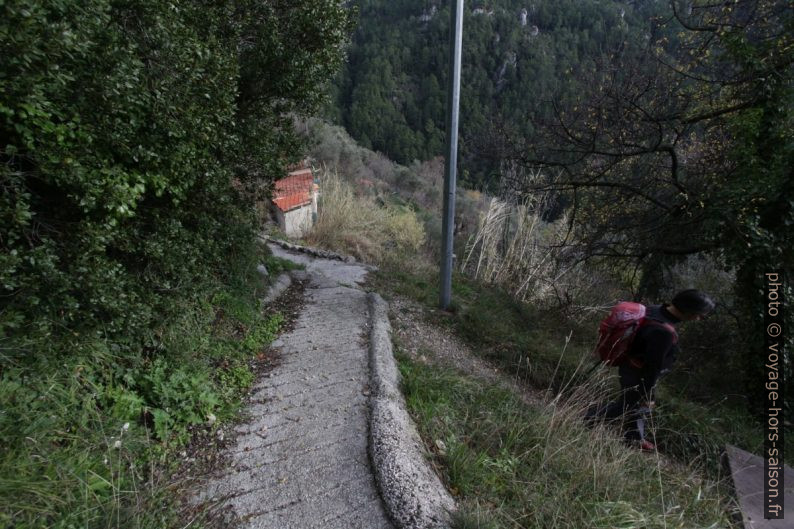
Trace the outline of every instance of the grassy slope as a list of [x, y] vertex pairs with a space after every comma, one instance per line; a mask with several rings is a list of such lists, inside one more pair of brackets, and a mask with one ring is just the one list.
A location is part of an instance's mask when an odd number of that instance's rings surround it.
[[[278, 314], [265, 314], [259, 300], [264, 286], [252, 263], [229, 281], [208, 287], [206, 298], [185, 306], [182, 318], [166, 328], [158, 352], [149, 351], [143, 365], [128, 365], [113, 354], [112, 346], [107, 349], [77, 349], [72, 357], [6, 370], [0, 385], [0, 399], [3, 403], [0, 428], [3, 445], [0, 451], [0, 527], [19, 528], [128, 527], [160, 529], [180, 524], [169, 476], [178, 463], [176, 455], [195, 432], [209, 433], [234, 418], [243, 395], [253, 381], [253, 361], [274, 336], [283, 318]], [[284, 265], [271, 258], [267, 266], [275, 272]]]
[[703, 479], [693, 472], [663, 463], [657, 457], [626, 449], [615, 436], [602, 429], [588, 431], [582, 428], [576, 408], [550, 405], [543, 409], [529, 409], [514, 394], [485, 384], [461, 373], [430, 367], [401, 358], [400, 365], [406, 398], [423, 435], [436, 449], [434, 457], [442, 467], [449, 487], [460, 499], [462, 508], [456, 524], [458, 528], [488, 527], [609, 528], [662, 528], [725, 527], [729, 525], [724, 496], [718, 485]]
[[[579, 417], [588, 404], [597, 400], [587, 391], [603, 391], [593, 380], [601, 380], [606, 372], [586, 380], [585, 373], [593, 363], [588, 358], [594, 325], [564, 322], [555, 314], [543, 313], [514, 301], [499, 290], [456, 276], [453, 282], [453, 316], [435, 316], [437, 325], [446, 325], [504, 371], [536, 388], [562, 390], [566, 406], [530, 411], [514, 397], [461, 373], [435, 370], [401, 358], [406, 397], [429, 447], [439, 439], [448, 446], [445, 456], [435, 452], [450, 486], [460, 494], [465, 510], [458, 527], [722, 527], [730, 525], [731, 502], [719, 459], [719, 451], [727, 441], [751, 449], [758, 445], [760, 432], [744, 414], [735, 410], [706, 407], [675, 396], [675, 391], [661, 391], [655, 431], [664, 460], [625, 449], [613, 430], [584, 430]], [[437, 302], [437, 276], [403, 270], [383, 269], [373, 285], [384, 292], [408, 296], [434, 308]]]
[[[497, 363], [508, 373], [519, 376], [535, 387], [548, 388], [574, 387], [583, 382], [593, 363], [589, 356], [593, 343], [597, 321], [573, 322], [554, 312], [544, 312], [515, 301], [499, 289], [456, 275], [453, 280], [453, 318], [438, 318], [438, 324], [450, 326], [484, 356]], [[670, 432], [671, 437], [662, 440], [663, 446], [686, 461], [698, 456], [711, 458], [705, 464], [714, 472], [718, 471], [716, 462], [719, 451], [726, 443], [732, 443], [751, 451], [759, 451], [762, 440], [760, 429], [743, 409], [721, 404], [719, 395], [714, 396], [715, 402], [693, 402], [679, 391], [674, 380], [663, 380], [659, 386], [660, 428]], [[391, 270], [379, 275], [378, 286], [386, 291], [403, 294], [434, 308], [438, 298], [437, 276], [432, 270], [414, 274], [403, 270]]]

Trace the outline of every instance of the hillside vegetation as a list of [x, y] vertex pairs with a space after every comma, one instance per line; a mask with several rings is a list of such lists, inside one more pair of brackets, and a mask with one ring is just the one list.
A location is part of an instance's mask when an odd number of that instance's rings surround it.
[[[602, 263], [581, 263], [559, 248], [566, 224], [542, 219], [542, 202], [512, 208], [494, 197], [458, 188], [458, 203], [461, 228], [455, 241], [458, 254], [453, 297], [453, 317], [445, 321], [485, 357], [540, 388], [561, 388], [583, 382], [583, 361], [588, 369], [597, 324], [615, 300], [628, 298], [637, 278]], [[334, 189], [342, 180], [346, 199], [322, 201], [326, 220], [334, 219], [332, 230], [321, 221], [307, 239], [314, 243], [378, 262], [384, 270], [377, 285], [392, 293], [412, 298], [431, 308], [438, 304], [438, 276], [441, 199], [438, 186], [440, 166], [434, 162], [404, 167], [359, 146], [339, 128], [313, 119], [308, 128], [315, 159], [334, 166], [331, 177]], [[689, 258], [666, 272], [667, 286], [653, 302], [669, 299], [685, 284], [710, 292], [723, 307], [704, 324], [685, 325], [680, 331], [683, 354], [678, 358], [675, 371], [664, 380], [670, 401], [681, 399], [680, 420], [694, 421], [680, 430], [688, 432], [670, 441], [683, 460], [707, 458], [709, 467], [716, 469], [721, 448], [727, 441], [755, 451], [760, 450], [761, 436], [751, 415], [747, 395], [741, 390], [745, 374], [739, 370], [713, 369], [741, 361], [736, 346], [734, 272], [723, 270], [705, 255]], [[390, 210], [411, 218], [402, 236], [415, 233], [412, 244], [399, 244], [385, 221], [379, 230], [357, 229], [361, 217], [391, 219]], [[574, 330], [566, 355], [560, 356], [564, 337]], [[418, 230], [414, 219], [421, 219], [424, 230]]]
[[[764, 272], [778, 270], [793, 275], [794, 177], [789, 169], [794, 163], [794, 13], [784, 0], [742, 0], [735, 2], [522, 2], [506, 1], [468, 4], [464, 24], [459, 176], [462, 186], [490, 193], [500, 202], [491, 204], [473, 253], [466, 245], [480, 220], [462, 213], [456, 219], [456, 256], [482, 279], [499, 284], [521, 297], [550, 296], [571, 308], [605, 304], [591, 297], [602, 277], [619, 278], [621, 297], [650, 301], [697, 282], [678, 273], [701, 265], [728, 282], [704, 281], [719, 294], [719, 325], [699, 345], [701, 376], [714, 379], [705, 366], [728, 366], [724, 387], [735, 387], [760, 421], [765, 405], [763, 357]], [[405, 1], [399, 2], [361, 1], [360, 21], [344, 73], [337, 82], [336, 105], [329, 114], [363, 144], [405, 163], [410, 183], [424, 175], [441, 147], [445, 82], [439, 75], [447, 64], [449, 9], [436, 2]], [[793, 419], [791, 392], [785, 406], [789, 424]], [[790, 378], [794, 362], [781, 363]], [[794, 295], [790, 282], [785, 282], [785, 296]], [[790, 310], [785, 321], [794, 326]]]
[[[331, 175], [321, 172], [321, 190], [329, 182], [329, 197], [323, 197], [318, 228], [306, 237], [312, 243], [377, 261], [381, 268], [371, 285], [390, 299], [411, 300], [423, 307], [427, 324], [457, 336], [479, 357], [541, 398], [542, 405], [533, 408], [518, 396], [472, 374], [465, 366], [439, 362], [435, 351], [423, 348], [411, 355], [396, 342], [407, 401], [434, 461], [450, 489], [463, 505], [457, 528], [580, 527], [733, 527], [736, 506], [720, 455], [727, 443], [761, 454], [764, 432], [750, 411], [747, 395], [741, 390], [746, 373], [724, 367], [740, 361], [735, 326], [735, 275], [707, 256], [692, 256], [665, 272], [666, 290], [648, 302], [664, 301], [685, 285], [701, 288], [718, 298], [721, 309], [706, 322], [684, 325], [680, 332], [682, 350], [673, 373], [661, 381], [651, 432], [660, 454], [640, 454], [622, 444], [618, 429], [585, 429], [582, 418], [587, 407], [613, 399], [617, 388], [614, 369], [593, 371], [592, 349], [598, 324], [613, 301], [628, 298], [637, 278], [605, 263], [580, 263], [560, 246], [567, 224], [543, 219], [543, 200], [512, 206], [492, 196], [459, 188], [458, 266], [453, 279], [453, 306], [448, 314], [437, 310], [440, 289], [438, 247], [441, 165], [437, 160], [404, 167], [358, 145], [339, 128], [315, 119], [297, 127], [309, 135], [312, 155]], [[403, 233], [416, 233], [416, 218], [424, 221], [425, 245], [403, 244], [394, 235], [394, 213], [399, 211], [413, 228]], [[341, 181], [345, 200], [336, 199]], [[367, 229], [355, 230], [364, 221]]]
[[168, 507], [174, 496], [161, 493], [161, 466], [197, 425], [220, 423], [231, 414], [241, 393], [253, 379], [250, 362], [274, 336], [282, 316], [263, 314], [256, 295], [262, 284], [254, 269], [265, 257], [254, 241], [259, 223], [252, 212], [274, 178], [299, 155], [288, 112], [313, 112], [321, 102], [324, 84], [339, 66], [350, 28], [347, 11], [336, 1], [266, 2], [45, 0], [0, 2], [0, 311], [0, 437], [0, 527], [164, 527], [173, 521]]
[[[624, 446], [616, 429], [586, 429], [581, 419], [588, 406], [612, 398], [615, 380], [606, 369], [585, 377], [593, 362], [590, 355], [599, 313], [562, 307], [551, 290], [521, 300], [522, 293], [495, 286], [492, 277], [480, 277], [465, 263], [453, 279], [453, 309], [449, 314], [436, 311], [439, 291], [438, 253], [430, 230], [438, 221], [439, 211], [424, 208], [435, 201], [433, 179], [417, 180], [417, 174], [434, 174], [433, 166], [400, 166], [355, 144], [340, 128], [312, 120], [308, 126], [316, 160], [335, 165], [333, 170], [321, 172], [321, 211], [316, 227], [305, 239], [311, 243], [376, 261], [381, 266], [370, 285], [390, 299], [411, 300], [423, 307], [424, 323], [463, 340], [490, 367], [539, 397], [532, 406], [515, 393], [471, 373], [464, 362], [453, 366], [437, 360], [438, 352], [425, 348], [411, 355], [395, 340], [405, 396], [433, 462], [462, 508], [455, 518], [455, 529], [481, 528], [678, 527], [731, 527], [735, 504], [718, 458], [726, 441], [758, 452], [761, 434], [741, 404], [715, 401], [729, 396], [713, 383], [704, 402], [684, 378], [666, 379], [660, 397], [661, 407], [651, 429], [663, 455], [645, 455]], [[579, 300], [621, 294], [621, 281], [584, 267], [571, 281]], [[538, 219], [536, 230], [515, 232], [514, 244], [526, 243], [535, 258], [547, 252], [554, 225]], [[487, 196], [473, 201], [461, 190], [465, 213], [486, 219], [492, 202]], [[467, 245], [478, 261], [477, 223]], [[701, 328], [684, 335], [693, 348]], [[420, 219], [425, 219], [426, 241], [422, 244]], [[543, 284], [555, 272], [539, 270]], [[558, 288], [570, 284], [560, 279]]]
[[[461, 97], [461, 151], [464, 161], [463, 181], [473, 187], [496, 184], [501, 156], [496, 145], [489, 142], [495, 132], [505, 127], [528, 139], [534, 134], [534, 120], [549, 112], [548, 101], [569, 98], [582, 86], [582, 72], [593, 69], [597, 58], [605, 56], [628, 40], [642, 40], [651, 30], [650, 16], [665, 9], [665, 3], [585, 0], [542, 1], [501, 0], [493, 2], [466, 2], [464, 14]], [[335, 85], [335, 104], [327, 113], [336, 122], [343, 125], [362, 146], [376, 150], [401, 163], [430, 159], [442, 154], [444, 143], [450, 13], [449, 3], [432, 0], [374, 1], [352, 2], [359, 7], [359, 23], [349, 53], [350, 57]]]

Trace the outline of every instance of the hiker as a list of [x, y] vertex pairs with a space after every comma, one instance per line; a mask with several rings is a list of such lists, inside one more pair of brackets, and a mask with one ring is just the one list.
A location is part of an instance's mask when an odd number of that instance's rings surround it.
[[586, 423], [591, 424], [600, 419], [613, 419], [624, 418], [624, 434], [626, 441], [644, 451], [655, 451], [655, 445], [645, 438], [645, 422], [654, 406], [653, 392], [658, 379], [671, 370], [678, 349], [675, 325], [681, 322], [699, 320], [703, 318], [714, 309], [715, 304], [709, 296], [695, 289], [683, 290], [675, 295], [670, 304], [654, 305], [647, 307], [626, 351], [626, 359], [612, 365], [619, 365], [619, 377], [621, 388], [621, 398], [603, 407], [589, 410], [585, 418]]

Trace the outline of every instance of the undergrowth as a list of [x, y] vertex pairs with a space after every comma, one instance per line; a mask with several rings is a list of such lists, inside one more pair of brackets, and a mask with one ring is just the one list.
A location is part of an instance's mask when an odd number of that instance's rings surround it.
[[730, 527], [729, 511], [734, 507], [725, 500], [726, 494], [722, 484], [701, 478], [699, 472], [684, 466], [666, 464], [657, 456], [626, 449], [616, 434], [600, 427], [589, 431], [582, 426], [576, 399], [567, 401], [552, 400], [540, 410], [527, 407], [515, 394], [455, 371], [420, 364], [400, 355], [399, 365], [408, 406], [450, 489], [461, 505], [455, 521], [455, 529], [550, 528], [705, 528]]
[[294, 270], [301, 270], [305, 268], [304, 265], [272, 255], [270, 255], [265, 260], [264, 265], [270, 275], [277, 275], [283, 272]]
[[175, 495], [169, 488], [169, 475], [176, 458], [171, 456], [189, 440], [192, 429], [217, 427], [236, 413], [241, 397], [254, 381], [251, 362], [275, 336], [283, 319], [279, 314], [265, 316], [259, 302], [261, 281], [250, 261], [244, 272], [233, 273], [224, 281], [208, 282], [202, 296], [184, 302], [178, 318], [165, 322], [146, 339], [138, 355], [131, 355], [128, 343], [122, 356], [119, 344], [75, 337], [71, 354], [54, 357], [42, 356], [4, 365], [0, 378], [0, 438], [0, 527], [60, 529], [106, 527], [164, 528], [177, 523], [174, 507]]

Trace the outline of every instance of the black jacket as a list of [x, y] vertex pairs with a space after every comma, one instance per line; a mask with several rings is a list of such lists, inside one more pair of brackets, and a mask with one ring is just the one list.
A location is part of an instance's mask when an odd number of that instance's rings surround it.
[[[638, 330], [628, 354], [638, 359], [644, 367], [638, 368], [641, 388], [644, 392], [650, 392], [655, 385], [659, 377], [671, 369], [678, 351], [675, 337], [665, 326], [649, 323]], [[657, 321], [674, 325], [681, 321], [670, 313], [663, 305], [648, 306], [646, 313], [646, 318]]]

